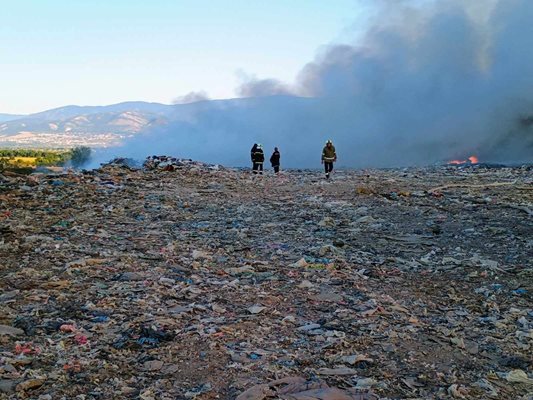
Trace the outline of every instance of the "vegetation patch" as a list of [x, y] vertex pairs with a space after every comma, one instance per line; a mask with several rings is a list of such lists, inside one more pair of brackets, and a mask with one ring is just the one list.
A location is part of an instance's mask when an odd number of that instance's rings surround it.
[[42, 167], [63, 166], [70, 164], [75, 167], [81, 167], [90, 160], [92, 150], [88, 147], [83, 146], [70, 149], [51, 150], [31, 149], [0, 149], [0, 171], [5, 169], [12, 170]]

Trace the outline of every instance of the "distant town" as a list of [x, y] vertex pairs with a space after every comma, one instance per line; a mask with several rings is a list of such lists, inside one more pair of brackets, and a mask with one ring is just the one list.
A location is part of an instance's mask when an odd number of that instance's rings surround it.
[[70, 132], [61, 133], [39, 132], [25, 132], [23, 131], [17, 134], [8, 136], [0, 136], [0, 148], [32, 148], [55, 149], [62, 148], [66, 149], [78, 146], [87, 146], [93, 148], [102, 148], [116, 146], [120, 144], [128, 136], [114, 133], [97, 133], [85, 132], [82, 134], [78, 134]]

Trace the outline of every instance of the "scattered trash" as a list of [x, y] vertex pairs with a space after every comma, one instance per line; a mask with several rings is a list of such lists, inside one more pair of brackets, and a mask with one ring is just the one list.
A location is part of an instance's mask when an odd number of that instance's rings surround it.
[[61, 332], [70, 333], [76, 332], [76, 327], [73, 325], [68, 324], [64, 324], [60, 326], [59, 329]]
[[370, 392], [361, 392], [355, 389], [350, 389], [344, 390], [328, 386], [323, 380], [307, 380], [301, 377], [289, 377], [270, 382], [270, 383], [257, 385], [250, 388], [236, 397], [236, 400], [262, 400], [268, 398], [278, 398], [288, 400], [376, 400], [379, 398]]
[[212, 387], [210, 383], [206, 383], [193, 388], [185, 392], [185, 397], [188, 398], [195, 398], [200, 395], [210, 392], [212, 389]]
[[321, 368], [316, 372], [320, 375], [356, 375], [357, 371], [353, 369], [349, 368]]
[[21, 329], [10, 326], [4, 325], [0, 325], [0, 336], [2, 335], [15, 336], [19, 336], [24, 335], [24, 331]]
[[505, 378], [508, 382], [517, 383], [523, 383], [529, 385], [533, 385], [533, 379], [528, 377], [526, 373], [522, 370], [518, 369], [516, 369], [504, 374], [503, 373], [504, 380]]
[[248, 308], [249, 313], [254, 314], [258, 314], [262, 312], [262, 311], [266, 309], [266, 307], [255, 305]]
[[508, 168], [440, 167], [337, 172], [326, 184], [321, 171], [285, 171], [283, 176], [254, 177], [247, 171], [154, 155], [141, 167], [121, 158], [92, 171], [33, 176], [0, 175], [0, 397], [48, 399], [75, 398], [204, 399], [210, 398], [318, 400], [431, 399], [525, 399], [532, 390], [533, 286], [531, 218], [533, 183], [531, 166]]
[[453, 398], [457, 398], [464, 399], [468, 392], [465, 388], [460, 386], [457, 384], [453, 384], [448, 388], [448, 392]]
[[16, 386], [16, 391], [27, 391], [38, 388], [44, 384], [46, 380], [42, 379], [30, 379], [20, 383]]

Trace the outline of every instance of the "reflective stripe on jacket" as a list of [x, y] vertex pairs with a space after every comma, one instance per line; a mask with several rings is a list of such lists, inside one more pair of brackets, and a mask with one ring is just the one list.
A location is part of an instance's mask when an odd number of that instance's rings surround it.
[[336, 155], [336, 151], [334, 146], [329, 147], [326, 145], [323, 149], [322, 156], [322, 160], [325, 161], [329, 162], [336, 161], [337, 157]]
[[256, 163], [263, 163], [264, 161], [264, 154], [263, 150], [259, 149], [255, 149], [257, 150], [252, 154], [252, 161]]

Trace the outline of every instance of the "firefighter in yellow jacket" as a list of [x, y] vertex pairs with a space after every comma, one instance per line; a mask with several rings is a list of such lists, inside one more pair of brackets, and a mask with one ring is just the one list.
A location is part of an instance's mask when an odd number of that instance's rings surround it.
[[337, 161], [337, 157], [335, 148], [331, 140], [328, 140], [323, 148], [321, 161], [324, 165], [325, 169], [326, 179], [329, 179], [331, 173], [333, 169], [333, 163]]

